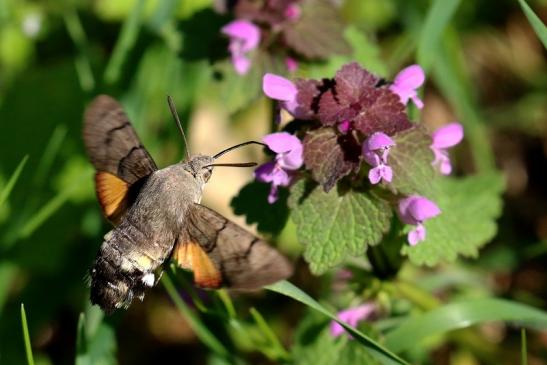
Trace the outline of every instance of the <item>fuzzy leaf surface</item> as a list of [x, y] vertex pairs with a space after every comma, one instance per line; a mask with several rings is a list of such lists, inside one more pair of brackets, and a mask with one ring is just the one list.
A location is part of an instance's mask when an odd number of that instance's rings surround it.
[[462, 179], [454, 179], [444, 178], [439, 184], [435, 200], [442, 212], [439, 216], [425, 222], [427, 232], [426, 239], [415, 246], [404, 245], [402, 251], [415, 264], [420, 265], [433, 266], [443, 262], [452, 262], [459, 256], [470, 257], [477, 257], [479, 249], [494, 237], [497, 230], [496, 219], [502, 212], [502, 199], [501, 195], [504, 189], [504, 183], [502, 175], [492, 173], [483, 175], [473, 176]]
[[430, 147], [432, 140], [431, 136], [423, 126], [415, 126], [411, 128], [398, 133], [394, 137], [395, 145], [391, 149], [388, 158], [388, 164], [393, 168], [393, 181], [389, 184], [389, 188], [394, 192], [403, 195], [419, 194], [426, 196], [432, 192], [434, 179], [437, 175], [432, 165], [434, 159], [434, 155]]
[[316, 274], [322, 274], [330, 268], [340, 263], [348, 256], [363, 255], [368, 246], [378, 244], [384, 234], [389, 228], [392, 211], [388, 203], [368, 193], [350, 190], [340, 194], [336, 188], [325, 193], [322, 188], [304, 180], [300, 180], [292, 187], [288, 203], [291, 210], [291, 218], [297, 226], [299, 242], [305, 246], [304, 257], [309, 264], [312, 272]]

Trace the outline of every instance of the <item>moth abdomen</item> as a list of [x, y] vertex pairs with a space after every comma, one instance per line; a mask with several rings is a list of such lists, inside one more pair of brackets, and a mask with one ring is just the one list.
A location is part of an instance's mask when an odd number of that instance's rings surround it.
[[145, 289], [154, 285], [155, 281], [154, 273], [150, 270], [143, 270], [139, 268], [137, 263], [131, 261], [106, 241], [101, 248], [93, 266], [90, 271], [91, 283], [91, 302], [100, 306], [105, 312], [110, 313], [117, 309], [122, 307], [127, 308], [135, 297], [143, 300]]

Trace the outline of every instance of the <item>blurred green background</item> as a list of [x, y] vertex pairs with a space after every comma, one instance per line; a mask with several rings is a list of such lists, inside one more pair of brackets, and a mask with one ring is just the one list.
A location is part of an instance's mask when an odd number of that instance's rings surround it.
[[[79, 364], [138, 364], [172, 362], [221, 364], [227, 362], [198, 339], [187, 318], [177, 310], [161, 284], [149, 292], [144, 301], [103, 320], [100, 311], [89, 306], [85, 276], [110, 225], [102, 218], [94, 193], [91, 166], [85, 156], [81, 137], [82, 115], [86, 104], [98, 93], [108, 93], [121, 101], [147, 149], [161, 168], [182, 159], [184, 148], [167, 108], [166, 95], [173, 95], [190, 138], [192, 152], [213, 153], [227, 146], [249, 139], [258, 139], [271, 130], [272, 107], [260, 93], [261, 69], [241, 77], [232, 72], [220, 27], [232, 18], [215, 12], [211, 0], [92, 0], [37, 1], [0, 0], [0, 193], [0, 282], [0, 364], [21, 364], [26, 362], [19, 305], [24, 302], [35, 361], [40, 364], [72, 364], [78, 356]], [[424, 289], [453, 299], [472, 297], [488, 293], [547, 309], [547, 67], [545, 50], [516, 0], [446, 1], [442, 6], [456, 9], [449, 19], [436, 18], [441, 28], [434, 34], [421, 31], [433, 2], [422, 0], [336, 0], [349, 27], [346, 35], [354, 50], [351, 56], [334, 56], [323, 63], [302, 62], [299, 74], [312, 77], [330, 77], [341, 64], [353, 59], [389, 79], [403, 66], [418, 61], [429, 71], [424, 97], [426, 108], [419, 118], [432, 128], [451, 120], [460, 120], [467, 129], [466, 145], [456, 152], [457, 173], [462, 174], [499, 167], [506, 178], [505, 208], [496, 239], [482, 251], [481, 258], [428, 270], [406, 266], [401, 275]], [[302, 340], [301, 333], [315, 322], [302, 306], [273, 293], [266, 292], [227, 299], [227, 294], [203, 294], [205, 305], [214, 309], [198, 320], [238, 356], [232, 362], [249, 363], [307, 362], [300, 356], [306, 345], [312, 352], [322, 349]], [[520, 352], [519, 332], [500, 323], [484, 325], [466, 334], [471, 340], [441, 341], [436, 338], [408, 355], [418, 363], [445, 364], [516, 364]], [[337, 300], [330, 275], [312, 278], [298, 256], [300, 249], [290, 224], [275, 238], [282, 250], [297, 261], [298, 269], [293, 282], [334, 309]], [[244, 224], [243, 217], [234, 217], [230, 203], [244, 184], [252, 180], [252, 170], [217, 169], [205, 192], [204, 203]], [[528, 333], [529, 364], [547, 364], [547, 336], [543, 333]], [[252, 147], [229, 156], [232, 161], [265, 160], [262, 151]], [[539, 18], [546, 19], [546, 1], [529, 1]], [[235, 305], [238, 317], [229, 314], [230, 305]], [[263, 315], [270, 327], [259, 324]], [[473, 347], [474, 336], [482, 339]], [[267, 330], [273, 328], [275, 342]], [[78, 325], [81, 312], [86, 316]]]

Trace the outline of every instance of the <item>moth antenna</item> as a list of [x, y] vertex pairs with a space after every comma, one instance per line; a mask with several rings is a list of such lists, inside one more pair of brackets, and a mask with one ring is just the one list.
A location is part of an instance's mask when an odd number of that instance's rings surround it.
[[189, 144], [188, 143], [179, 118], [172, 97], [168, 95], [167, 98], [169, 107], [174, 119], [175, 119], [177, 125], [181, 135], [184, 141], [185, 145], [186, 156], [187, 160], [190, 160]]
[[212, 164], [204, 166], [204, 168], [209, 167], [252, 167], [257, 165], [257, 163], [255, 162], [249, 162], [245, 163], [230, 163]]
[[221, 151], [215, 155], [214, 154], [213, 159], [216, 159], [229, 152], [235, 149], [251, 144], [255, 144], [267, 147], [267, 145], [263, 143], [255, 141], [248, 141], [233, 146]]

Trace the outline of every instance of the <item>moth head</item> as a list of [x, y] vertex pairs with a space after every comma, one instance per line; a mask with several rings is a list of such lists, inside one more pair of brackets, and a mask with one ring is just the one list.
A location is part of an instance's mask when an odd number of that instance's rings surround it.
[[202, 155], [196, 155], [191, 158], [188, 162], [192, 173], [196, 179], [200, 180], [204, 183], [208, 182], [211, 176], [213, 170], [214, 164], [214, 158], [210, 156]]

